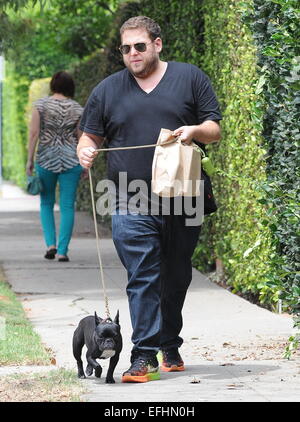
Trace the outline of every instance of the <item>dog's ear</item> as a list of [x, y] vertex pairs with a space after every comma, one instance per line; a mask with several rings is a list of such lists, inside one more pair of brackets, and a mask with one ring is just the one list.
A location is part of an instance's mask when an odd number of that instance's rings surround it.
[[116, 315], [114, 321], [115, 324], [119, 325], [119, 310], [118, 310]]
[[95, 310], [95, 322], [96, 326], [100, 324], [102, 321], [103, 320], [99, 317], [98, 316]]

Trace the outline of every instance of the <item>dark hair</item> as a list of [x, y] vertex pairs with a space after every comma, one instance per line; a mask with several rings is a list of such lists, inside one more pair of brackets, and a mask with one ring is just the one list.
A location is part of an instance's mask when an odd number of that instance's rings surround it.
[[50, 89], [52, 93], [60, 93], [68, 97], [74, 97], [75, 88], [75, 84], [73, 79], [71, 75], [68, 73], [64, 71], [59, 71], [53, 75], [51, 80], [50, 83]]
[[159, 25], [153, 20], [150, 18], [146, 16], [137, 16], [131, 18], [124, 22], [120, 29], [120, 36], [121, 34], [121, 37], [125, 30], [131, 29], [144, 28], [148, 33], [153, 42], [156, 38], [161, 37], [161, 29]]

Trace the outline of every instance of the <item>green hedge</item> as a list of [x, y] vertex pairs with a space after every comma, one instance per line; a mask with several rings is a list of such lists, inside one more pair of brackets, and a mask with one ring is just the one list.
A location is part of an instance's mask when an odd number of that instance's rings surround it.
[[263, 111], [263, 134], [267, 151], [267, 179], [264, 186], [265, 195], [261, 202], [267, 207], [267, 218], [262, 222], [268, 227], [272, 234], [272, 243], [277, 253], [271, 260], [271, 270], [268, 276], [268, 284], [281, 292], [280, 296], [286, 309], [292, 311], [296, 317], [295, 322], [300, 328], [300, 124], [300, 24], [300, 5], [298, 0], [254, 0], [254, 6], [252, 14], [247, 19], [253, 32], [258, 52], [258, 63], [260, 76], [258, 90], [262, 100], [258, 105]]
[[265, 213], [263, 205], [258, 202], [261, 197], [260, 183], [265, 180], [264, 150], [261, 145], [262, 141], [260, 137], [261, 125], [260, 113], [255, 108], [256, 98], [255, 91], [257, 82], [255, 49], [250, 31], [242, 21], [244, 10], [243, 3], [232, 0], [225, 2], [221, 0], [203, 0], [202, 9], [204, 16], [204, 37], [203, 54], [197, 63], [210, 77], [220, 102], [223, 115], [222, 128], [222, 141], [217, 145], [211, 145], [208, 149], [218, 173], [212, 179], [215, 193], [219, 208], [215, 214], [206, 218], [200, 239], [194, 257], [194, 264], [203, 271], [213, 268], [216, 259], [221, 260], [224, 268], [223, 280], [236, 292], [240, 292], [250, 298], [275, 305], [278, 299], [278, 292], [266, 284], [266, 276], [270, 267], [268, 257], [274, 253], [271, 245], [269, 231], [262, 223]]
[[202, 4], [202, 0], [191, 0], [187, 1], [173, 0], [141, 0], [140, 4], [141, 10], [141, 14], [148, 16], [155, 20], [160, 26], [162, 31], [163, 49], [161, 56], [162, 60], [170, 60], [187, 62], [199, 65], [203, 51], [203, 14], [201, 8]]
[[14, 71], [13, 65], [6, 63], [6, 77], [3, 86], [3, 179], [10, 180], [22, 187], [25, 187], [26, 183], [25, 169], [27, 158], [27, 132], [26, 109], [28, 98], [29, 81], [24, 78], [16, 78]]
[[[299, 6], [294, 0], [254, 1], [242, 2], [214, 0], [205, 0], [203, 4], [205, 27], [205, 51], [202, 66], [211, 77], [221, 103], [224, 119], [222, 123], [223, 139], [219, 146], [209, 146], [211, 156], [219, 172], [212, 180], [220, 208], [217, 213], [206, 220], [198, 248], [197, 262], [202, 270], [210, 259], [221, 258], [225, 268], [225, 280], [234, 290], [254, 297], [274, 308], [279, 298], [283, 300], [283, 309], [299, 314], [299, 253], [300, 249], [299, 228], [299, 138], [299, 68]], [[299, 318], [295, 321], [299, 326]]]

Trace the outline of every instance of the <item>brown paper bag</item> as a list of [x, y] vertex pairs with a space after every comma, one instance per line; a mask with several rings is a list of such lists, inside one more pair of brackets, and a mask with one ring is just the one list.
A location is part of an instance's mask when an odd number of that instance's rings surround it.
[[[190, 196], [200, 196], [201, 161], [201, 154], [197, 147], [192, 145], [188, 145], [175, 138], [172, 134], [173, 132], [167, 129], [161, 129], [154, 155], [152, 167], [152, 191], [156, 194], [163, 197]], [[166, 143], [172, 140], [173, 138], [174, 142]]]

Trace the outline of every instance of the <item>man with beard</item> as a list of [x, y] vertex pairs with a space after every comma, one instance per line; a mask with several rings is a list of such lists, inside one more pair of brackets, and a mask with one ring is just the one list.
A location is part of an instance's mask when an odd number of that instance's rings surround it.
[[[162, 49], [160, 26], [149, 17], [139, 16], [128, 19], [120, 28], [121, 42], [120, 50], [126, 68], [106, 78], [95, 87], [86, 105], [80, 126], [83, 133], [77, 148], [80, 164], [86, 168], [91, 167], [97, 154], [95, 150], [101, 146], [105, 137], [109, 148], [152, 144], [156, 142], [161, 128], [169, 129], [184, 142], [189, 143], [193, 141], [205, 144], [220, 140], [220, 128], [218, 122], [221, 118], [217, 101], [208, 77], [196, 66], [184, 63], [162, 61], [159, 56]], [[123, 375], [122, 382], [142, 382], [159, 379], [159, 366], [156, 355], [161, 349], [163, 358], [161, 370], [166, 371], [184, 371], [184, 364], [178, 350], [184, 341], [179, 335], [182, 328], [182, 309], [187, 289], [192, 279], [191, 258], [200, 233], [200, 226], [186, 226], [182, 217], [173, 215], [171, 220], [160, 211], [156, 216], [149, 209], [147, 213], [125, 213], [121, 204], [127, 203], [133, 194], [120, 188], [119, 177], [120, 172], [126, 172], [128, 185], [133, 180], [144, 180], [151, 191], [151, 173], [154, 148], [120, 151], [109, 151], [108, 156], [108, 178], [116, 184], [118, 196], [116, 213], [112, 217], [112, 235], [118, 254], [128, 273], [127, 292], [133, 331], [132, 338], [133, 345], [130, 368]], [[172, 230], [172, 242], [166, 242]]]

